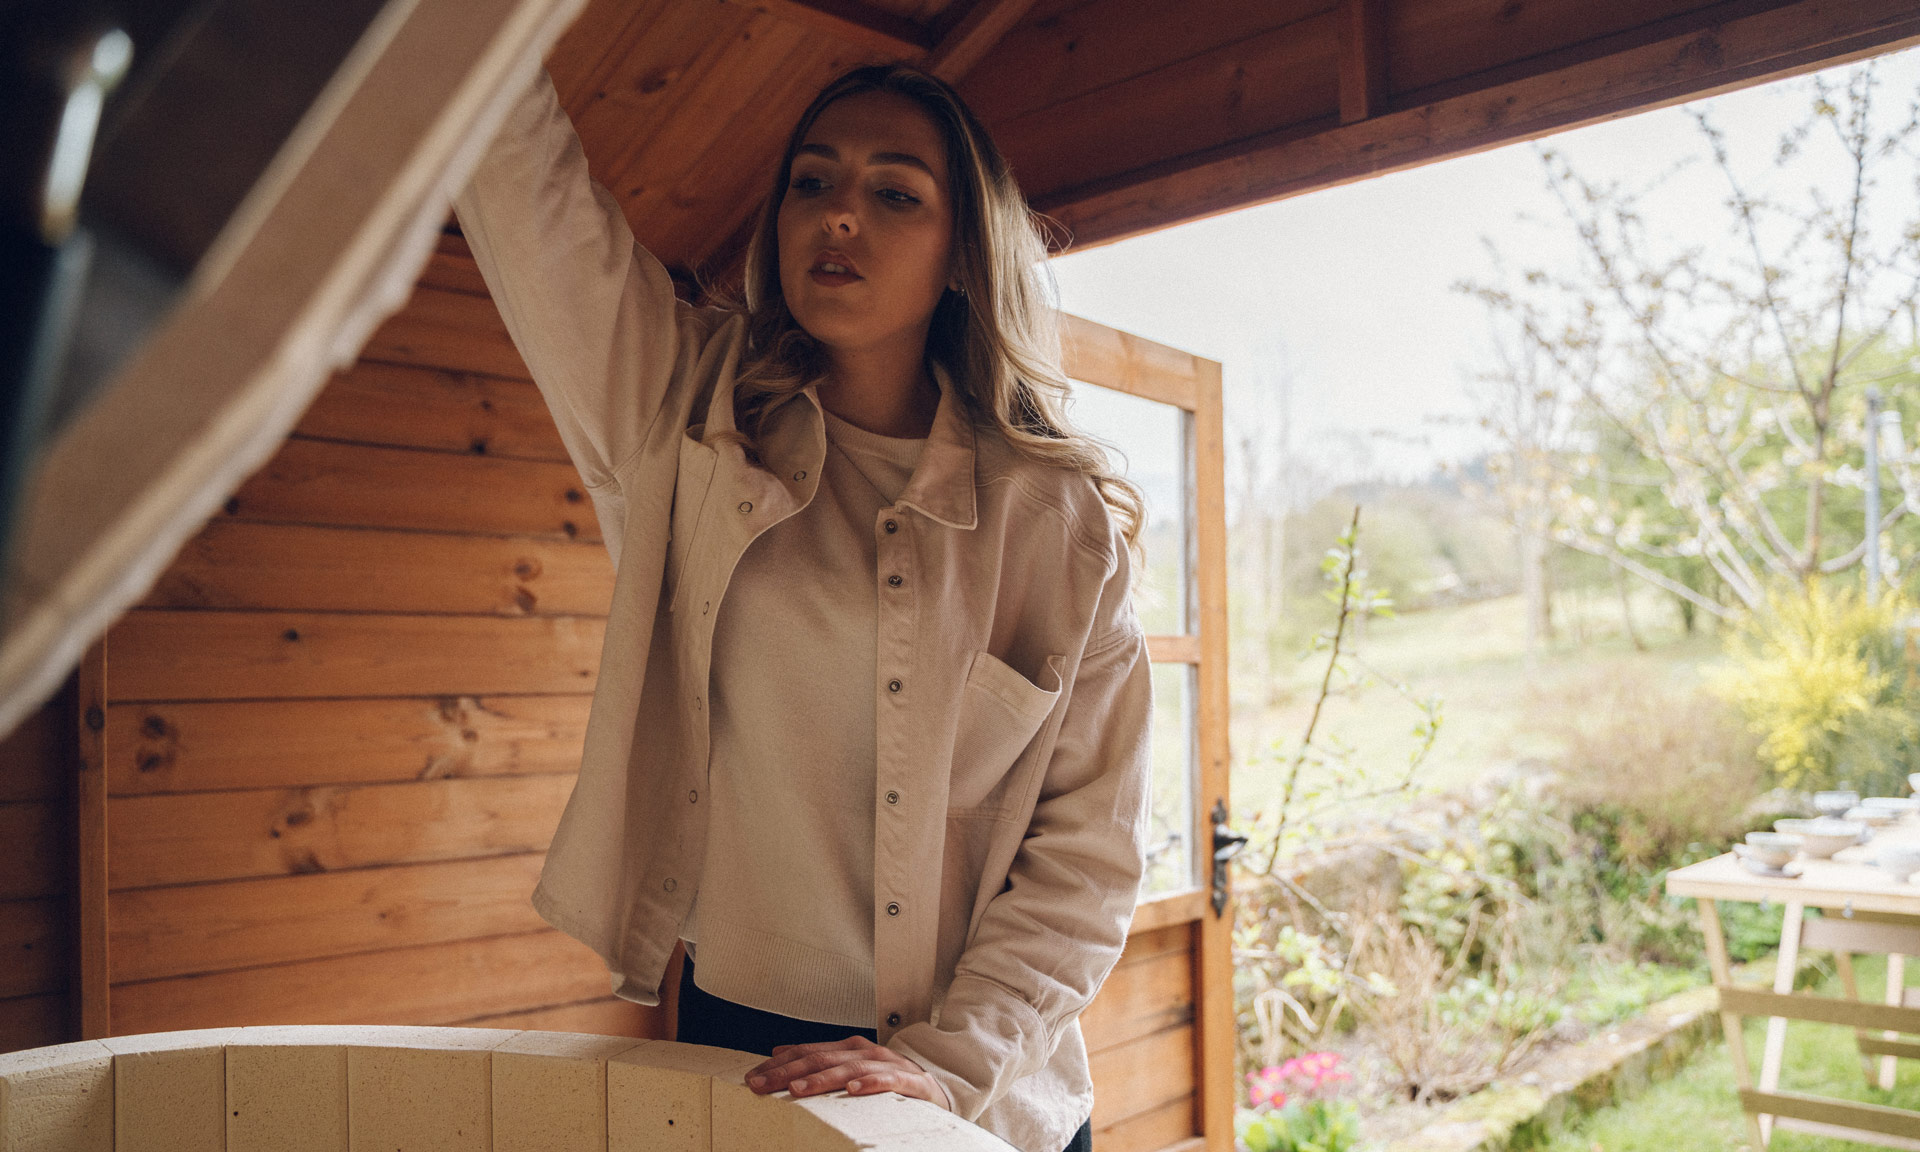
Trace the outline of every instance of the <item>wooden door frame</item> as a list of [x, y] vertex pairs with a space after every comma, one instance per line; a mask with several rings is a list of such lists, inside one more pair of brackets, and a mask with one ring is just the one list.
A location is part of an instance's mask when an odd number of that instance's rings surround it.
[[[1196, 869], [1211, 857], [1214, 804], [1228, 807], [1230, 761], [1222, 364], [1063, 312], [1060, 317], [1065, 368], [1072, 379], [1179, 408], [1187, 414], [1190, 439], [1187, 452], [1192, 558], [1188, 593], [1193, 602], [1192, 632], [1147, 637], [1151, 661], [1196, 667], [1197, 690], [1194, 705], [1198, 764], [1190, 842], [1197, 849]], [[1194, 924], [1193, 985], [1195, 996], [1195, 1137], [1172, 1147], [1183, 1151], [1232, 1152], [1236, 1086], [1230, 912], [1215, 914], [1203, 875], [1195, 888], [1145, 900], [1138, 907], [1131, 931], [1138, 933], [1183, 923]]]

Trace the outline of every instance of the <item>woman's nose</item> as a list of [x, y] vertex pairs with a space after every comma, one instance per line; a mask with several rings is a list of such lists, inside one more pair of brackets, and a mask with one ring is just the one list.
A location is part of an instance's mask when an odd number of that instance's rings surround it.
[[858, 231], [858, 217], [849, 199], [843, 195], [836, 194], [824, 207], [822, 219], [825, 230], [832, 235], [850, 235]]

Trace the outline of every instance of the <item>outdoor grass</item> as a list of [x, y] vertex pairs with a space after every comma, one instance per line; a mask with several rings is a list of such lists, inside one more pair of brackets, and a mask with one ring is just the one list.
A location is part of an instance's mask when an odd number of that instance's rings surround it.
[[[1442, 729], [1431, 755], [1416, 774], [1415, 792], [1458, 789], [1515, 762], [1552, 759], [1560, 750], [1541, 722], [1554, 709], [1579, 708], [1587, 687], [1609, 677], [1691, 677], [1720, 654], [1720, 639], [1711, 633], [1685, 634], [1667, 596], [1645, 591], [1635, 596], [1636, 626], [1646, 649], [1637, 651], [1621, 623], [1617, 598], [1564, 596], [1555, 611], [1560, 634], [1542, 652], [1527, 654], [1522, 598], [1510, 596], [1369, 621], [1350, 643], [1375, 682], [1327, 701], [1316, 742], [1347, 746], [1356, 791], [1404, 776], [1419, 713], [1387, 682], [1399, 681], [1415, 696], [1438, 695], [1442, 701]], [[1272, 691], [1237, 674], [1231, 734], [1236, 765], [1232, 782], [1236, 810], [1267, 810], [1282, 790], [1286, 758], [1305, 729], [1325, 663], [1325, 655], [1294, 652]]]
[[[1752, 1152], [1746, 1122], [1738, 1104], [1732, 1068], [1724, 1042], [1706, 1048], [1673, 1078], [1620, 1105], [1601, 1110], [1548, 1144], [1549, 1152]], [[1785, 1090], [1920, 1110], [1920, 1062], [1902, 1061], [1893, 1092], [1870, 1088], [1850, 1030], [1836, 1026], [1791, 1022], [1781, 1084]], [[1844, 1152], [1864, 1145], [1781, 1130], [1773, 1135], [1768, 1152]], [[1885, 964], [1883, 957], [1863, 957], [1855, 962], [1862, 995], [1877, 999], [1884, 988]], [[1746, 1020], [1746, 1047], [1756, 1076], [1766, 1028], [1765, 1019]], [[1815, 990], [1822, 995], [1840, 995], [1839, 979], [1831, 977]], [[1917, 973], [1909, 966], [1909, 984]]]

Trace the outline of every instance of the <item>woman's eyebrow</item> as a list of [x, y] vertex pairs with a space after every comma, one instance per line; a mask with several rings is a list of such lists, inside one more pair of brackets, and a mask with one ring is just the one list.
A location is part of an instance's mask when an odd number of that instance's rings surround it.
[[[918, 168], [931, 177], [937, 178], [928, 164], [913, 154], [897, 152], [878, 152], [869, 157], [869, 163], [903, 165]], [[796, 151], [796, 155], [806, 154], [819, 156], [837, 163], [840, 159], [838, 151], [829, 145], [818, 143], [802, 144]]]

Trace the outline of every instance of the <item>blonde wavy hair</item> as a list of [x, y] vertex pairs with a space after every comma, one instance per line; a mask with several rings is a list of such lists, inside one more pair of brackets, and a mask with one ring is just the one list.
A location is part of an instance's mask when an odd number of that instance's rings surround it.
[[795, 155], [818, 117], [833, 101], [874, 90], [914, 100], [938, 126], [945, 144], [954, 222], [954, 270], [962, 291], [947, 290], [936, 306], [927, 335], [927, 356], [945, 368], [974, 423], [996, 429], [1016, 450], [1035, 461], [1087, 474], [1122, 527], [1128, 546], [1137, 553], [1145, 518], [1142, 492], [1112, 468], [1101, 443], [1072, 429], [1063, 412], [1070, 385], [1062, 367], [1058, 322], [1042, 277], [1047, 250], [1042, 217], [1030, 210], [1004, 159], [984, 128], [949, 85], [928, 73], [902, 65], [872, 65], [849, 70], [820, 90], [792, 131], [746, 250], [743, 291], [748, 333], [745, 361], [734, 386], [735, 423], [751, 452], [763, 415], [825, 373], [825, 349], [794, 319], [781, 293], [777, 221]]

